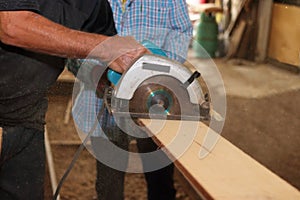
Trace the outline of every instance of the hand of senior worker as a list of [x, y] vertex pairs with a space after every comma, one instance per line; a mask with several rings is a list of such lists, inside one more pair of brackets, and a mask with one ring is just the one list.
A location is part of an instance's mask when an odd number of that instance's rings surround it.
[[114, 36], [105, 40], [98, 45], [95, 49], [96, 52], [92, 53], [93, 54], [100, 54], [102, 58], [101, 60], [107, 63], [109, 67], [115, 71], [122, 73], [132, 65], [134, 61], [136, 61], [138, 58], [147, 53], [150, 53], [149, 50], [135, 40], [133, 37], [129, 36], [122, 37], [120, 36]]

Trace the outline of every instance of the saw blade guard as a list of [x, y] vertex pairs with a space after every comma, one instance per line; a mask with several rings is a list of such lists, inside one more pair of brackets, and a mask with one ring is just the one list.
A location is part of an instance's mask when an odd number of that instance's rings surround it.
[[119, 82], [112, 91], [111, 100], [111, 107], [110, 109], [115, 118], [117, 124], [124, 132], [135, 137], [144, 137], [139, 130], [144, 128], [135, 123], [135, 118], [167, 119], [201, 121], [200, 102], [204, 101], [202, 90], [198, 80], [191, 81], [191, 77], [195, 77], [193, 73], [183, 65], [170, 59], [155, 55], [144, 55], [135, 62], [122, 76]]
[[[179, 81], [183, 85], [185, 85], [187, 80], [192, 76], [192, 72], [183, 65], [182, 64], [160, 56], [154, 55], [144, 55], [135, 62], [122, 76], [119, 82], [116, 87], [113, 95], [115, 98], [128, 100], [132, 99], [135, 92], [140, 85], [146, 80], [156, 76], [167, 76], [172, 77]], [[194, 104], [198, 104], [204, 99], [202, 90], [200, 85], [198, 81], [194, 81], [188, 85], [187, 85], [186, 89], [188, 93], [189, 97], [189, 101]], [[172, 92], [176, 94], [176, 89]]]

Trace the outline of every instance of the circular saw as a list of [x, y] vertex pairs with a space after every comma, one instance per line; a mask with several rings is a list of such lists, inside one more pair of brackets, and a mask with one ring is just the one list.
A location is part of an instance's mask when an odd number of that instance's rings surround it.
[[105, 103], [108, 105], [109, 109], [115, 116], [137, 118], [163, 118], [172, 119], [201, 120], [205, 120], [209, 119], [209, 111], [210, 109], [208, 101], [204, 97], [201, 87], [197, 79], [200, 75], [198, 71], [192, 72], [182, 64], [161, 56], [151, 54], [142, 56], [122, 75], [117, 85], [106, 92], [105, 99]]

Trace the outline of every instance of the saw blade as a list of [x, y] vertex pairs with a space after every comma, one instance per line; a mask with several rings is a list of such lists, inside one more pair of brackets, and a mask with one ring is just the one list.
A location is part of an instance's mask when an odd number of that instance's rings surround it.
[[145, 84], [139, 87], [136, 91], [133, 98], [130, 101], [130, 112], [139, 113], [149, 113], [150, 110], [155, 106], [157, 106], [163, 109], [164, 114], [168, 115], [172, 114], [177, 113], [180, 108], [179, 104], [178, 106], [178, 101], [175, 95], [166, 87], [159, 84], [153, 83], [149, 84]]
[[151, 91], [151, 87], [147, 87], [150, 91], [150, 93], [148, 97], [147, 98], [147, 102], [146, 106], [148, 110], [150, 110], [152, 106], [158, 105], [159, 106], [164, 109], [164, 113], [168, 115], [169, 113], [170, 115], [170, 109], [172, 108], [173, 104], [173, 100], [174, 98], [167, 89], [159, 85], [158, 84], [157, 88]]
[[131, 113], [138, 113], [145, 114], [150, 112], [151, 108], [156, 107], [162, 109], [164, 114], [168, 116], [170, 115], [179, 116], [183, 114], [183, 112], [189, 113], [194, 112], [192, 107], [193, 107], [190, 101], [189, 95], [186, 89], [182, 84], [182, 83], [175, 78], [170, 76], [156, 76], [144, 81], [138, 88], [135, 92], [133, 97], [129, 103], [129, 109]]

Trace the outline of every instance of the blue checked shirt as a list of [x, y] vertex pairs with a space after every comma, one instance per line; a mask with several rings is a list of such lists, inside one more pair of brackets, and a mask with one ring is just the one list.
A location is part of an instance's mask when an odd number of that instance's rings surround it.
[[125, 11], [122, 10], [122, 4], [121, 0], [108, 0], [112, 8], [114, 18], [118, 34], [122, 36], [133, 36], [137, 41], [141, 42], [144, 40], [150, 41], [166, 52], [169, 58], [176, 60], [180, 62], [184, 62], [186, 58], [190, 41], [192, 36], [193, 27], [189, 18], [186, 2], [185, 0], [127, 0], [125, 6]]
[[[186, 1], [182, 0], [127, 0], [122, 10], [122, 0], [108, 0], [111, 5], [118, 35], [125, 36], [133, 36], [137, 41], [142, 42], [144, 39], [150, 41], [160, 48], [165, 51], [168, 57], [175, 60], [183, 63], [186, 58], [193, 30], [188, 14]], [[83, 87], [77, 98], [73, 107], [73, 116], [75, 123], [80, 130], [86, 133], [88, 133], [97, 119], [97, 115], [103, 103], [103, 100], [96, 97], [95, 91], [89, 90]], [[113, 117], [109, 115], [107, 111], [105, 111], [99, 122], [102, 126], [109, 127], [112, 129], [116, 126]], [[104, 136], [99, 124], [93, 135], [95, 136]], [[108, 136], [114, 140], [117, 138], [117, 131], [114, 131], [115, 135]]]

